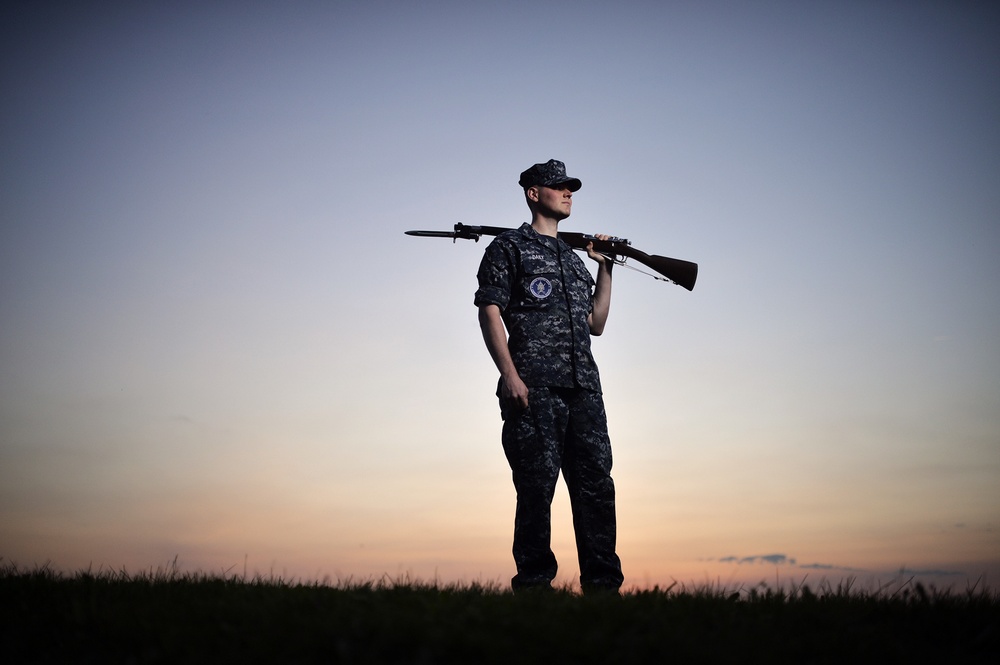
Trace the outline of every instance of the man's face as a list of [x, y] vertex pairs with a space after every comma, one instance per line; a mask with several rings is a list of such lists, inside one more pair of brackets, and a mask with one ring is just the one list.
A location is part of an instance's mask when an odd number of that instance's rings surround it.
[[548, 216], [558, 220], [568, 217], [571, 213], [573, 194], [566, 185], [557, 185], [552, 187], [540, 186], [536, 186], [538, 207]]

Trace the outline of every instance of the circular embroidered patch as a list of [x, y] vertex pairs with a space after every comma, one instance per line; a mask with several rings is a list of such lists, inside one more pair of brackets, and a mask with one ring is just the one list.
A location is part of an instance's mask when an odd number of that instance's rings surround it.
[[547, 298], [552, 292], [552, 284], [547, 278], [541, 277], [536, 277], [530, 282], [529, 289], [530, 291], [536, 298], [543, 299]]

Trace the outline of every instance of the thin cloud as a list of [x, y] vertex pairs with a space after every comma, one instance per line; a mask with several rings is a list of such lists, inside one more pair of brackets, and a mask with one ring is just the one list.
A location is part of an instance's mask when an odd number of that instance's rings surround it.
[[721, 563], [735, 563], [739, 565], [747, 564], [762, 563], [777, 565], [796, 565], [796, 560], [784, 554], [769, 554], [767, 555], [758, 555], [738, 557], [734, 556], [723, 557], [718, 560]]
[[[778, 566], [788, 565], [804, 570], [825, 571], [840, 571], [854, 573], [867, 572], [863, 569], [829, 563], [816, 562], [799, 564], [796, 559], [785, 554], [768, 554], [766, 555], [738, 556], [732, 555], [716, 559], [720, 563], [734, 563], [738, 565], [768, 564]], [[899, 575], [924, 576], [961, 576], [967, 574], [962, 571], [942, 569], [913, 569], [903, 568], [899, 570]]]
[[734, 563], [738, 565], [766, 564], [768, 565], [797, 567], [804, 570], [858, 572], [866, 572], [862, 569], [829, 563], [816, 562], [799, 564], [796, 558], [784, 554], [776, 553], [775, 554], [744, 556], [731, 555], [717, 559], [718, 563]]
[[967, 574], [962, 571], [955, 571], [939, 569], [911, 569], [903, 568], [899, 571], [901, 575], [921, 576], [940, 576], [944, 577], [953, 576], [962, 576]]
[[858, 573], [865, 572], [865, 570], [852, 567], [838, 565], [825, 563], [812, 563], [808, 564], [798, 564], [799, 569], [826, 571], [831, 570]]

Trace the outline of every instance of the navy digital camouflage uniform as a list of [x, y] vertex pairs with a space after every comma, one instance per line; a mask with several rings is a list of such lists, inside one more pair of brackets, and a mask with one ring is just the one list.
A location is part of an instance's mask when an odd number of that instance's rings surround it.
[[514, 589], [549, 585], [556, 575], [557, 563], [551, 548], [550, 510], [560, 469], [569, 490], [583, 590], [602, 589], [617, 590], [623, 582], [620, 560], [616, 553], [615, 488], [611, 477], [612, 455], [598, 369], [591, 352], [590, 330], [586, 320], [593, 307], [594, 280], [580, 257], [563, 241], [538, 234], [527, 222], [518, 229], [501, 234], [487, 247], [478, 274], [479, 287], [475, 296], [475, 305], [497, 304], [509, 335], [508, 344], [514, 364], [529, 390], [527, 410], [510, 410], [501, 402], [503, 448], [511, 468], [517, 496], [513, 551], [517, 572], [511, 583]]

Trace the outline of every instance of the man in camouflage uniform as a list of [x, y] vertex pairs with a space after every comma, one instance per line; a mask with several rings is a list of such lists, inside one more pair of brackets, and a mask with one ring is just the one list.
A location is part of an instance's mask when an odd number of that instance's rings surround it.
[[520, 180], [533, 221], [497, 236], [486, 249], [479, 271], [475, 300], [486, 345], [501, 374], [497, 392], [504, 421], [502, 439], [517, 495], [513, 551], [517, 572], [511, 583], [515, 590], [550, 586], [558, 568], [551, 546], [550, 508], [560, 470], [569, 489], [583, 590], [618, 591], [623, 581], [620, 560], [616, 553], [616, 521], [611, 449], [598, 369], [592, 355], [590, 336], [602, 334], [610, 308], [612, 261], [588, 247], [586, 252], [598, 265], [596, 283], [579, 255], [557, 237], [558, 223], [570, 215], [573, 193], [581, 187], [580, 180], [567, 177], [563, 162], [552, 160], [523, 171]]

